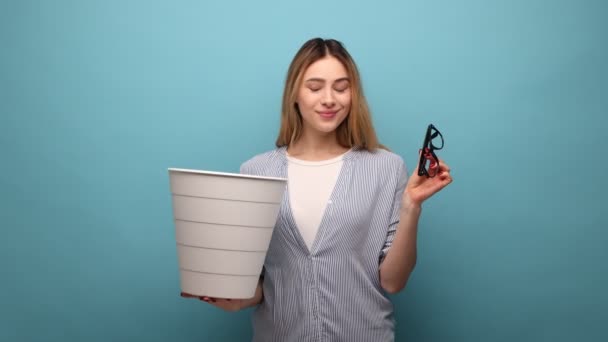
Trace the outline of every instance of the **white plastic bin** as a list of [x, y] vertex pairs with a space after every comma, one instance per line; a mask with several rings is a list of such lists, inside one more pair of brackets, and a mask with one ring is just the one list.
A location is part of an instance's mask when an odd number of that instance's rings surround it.
[[240, 174], [170, 168], [169, 170], [181, 287], [182, 291], [194, 295], [221, 298], [250, 298], [254, 296], [286, 186], [286, 179], [245, 175]]

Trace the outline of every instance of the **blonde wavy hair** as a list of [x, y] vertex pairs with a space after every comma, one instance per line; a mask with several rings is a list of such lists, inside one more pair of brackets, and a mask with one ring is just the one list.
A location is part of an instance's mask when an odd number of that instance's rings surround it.
[[341, 146], [349, 148], [359, 148], [371, 151], [378, 148], [386, 148], [379, 143], [372, 123], [371, 114], [366, 100], [363, 93], [359, 71], [354, 61], [341, 42], [331, 39], [314, 38], [306, 42], [295, 55], [288, 70], [283, 96], [280, 129], [276, 143], [277, 147], [288, 146], [298, 140], [302, 133], [303, 123], [297, 104], [297, 96], [302, 83], [303, 74], [311, 64], [327, 56], [333, 56], [342, 63], [350, 80], [351, 98], [351, 109], [345, 120], [336, 129], [338, 142]]

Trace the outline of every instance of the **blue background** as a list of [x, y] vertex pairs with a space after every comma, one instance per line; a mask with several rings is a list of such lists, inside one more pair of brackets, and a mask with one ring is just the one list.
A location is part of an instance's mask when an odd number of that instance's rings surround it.
[[255, 1], [0, 1], [0, 341], [238, 341], [250, 338], [250, 311], [228, 314], [199, 301], [180, 298], [167, 167], [178, 167], [233, 172], [249, 157], [272, 148], [277, 131], [282, 87], [289, 61], [304, 41], [317, 35], [342, 40], [359, 65], [380, 139], [413, 167], [426, 125], [431, 121], [445, 134], [446, 146], [440, 155], [452, 166], [455, 183], [425, 204], [419, 235], [419, 262], [406, 289], [395, 297], [398, 341], [608, 341], [608, 221], [606, 217], [606, 127], [608, 123], [608, 4], [604, 1], [513, 0], [509, 1]]

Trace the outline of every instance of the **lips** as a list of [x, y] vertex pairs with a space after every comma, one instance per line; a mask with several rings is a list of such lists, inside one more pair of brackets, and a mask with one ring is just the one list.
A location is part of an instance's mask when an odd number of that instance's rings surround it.
[[321, 117], [326, 118], [334, 118], [337, 113], [337, 111], [324, 111], [322, 112], [318, 112]]

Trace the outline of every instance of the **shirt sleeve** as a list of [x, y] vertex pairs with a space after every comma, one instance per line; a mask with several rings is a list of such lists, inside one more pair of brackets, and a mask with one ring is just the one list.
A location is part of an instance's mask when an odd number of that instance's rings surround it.
[[240, 173], [243, 174], [247, 175], [251, 173], [251, 172], [248, 167], [248, 163], [246, 162], [245, 162], [240, 165]]
[[408, 177], [407, 174], [407, 168], [404, 162], [402, 161], [399, 168], [397, 177], [398, 177], [394, 191], [394, 196], [392, 204], [391, 213], [387, 235], [385, 242], [380, 255], [380, 263], [383, 261], [391, 246], [396, 232], [400, 217], [400, 212], [402, 196], [406, 186]]

